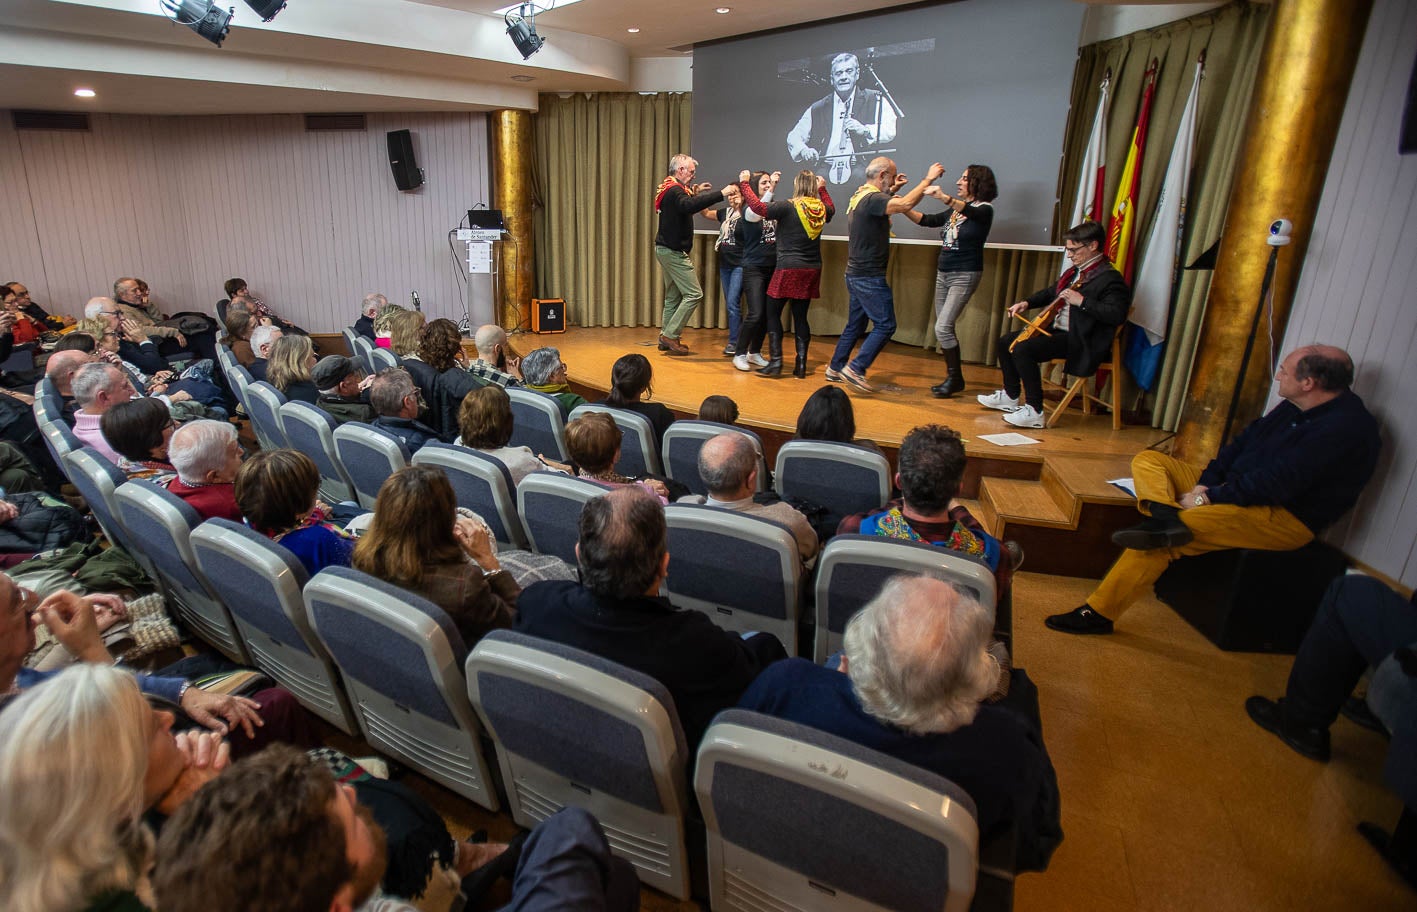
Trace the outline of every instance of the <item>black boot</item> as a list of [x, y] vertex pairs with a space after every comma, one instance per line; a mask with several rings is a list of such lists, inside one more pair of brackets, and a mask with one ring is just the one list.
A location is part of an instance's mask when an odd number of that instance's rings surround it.
[[930, 389], [936, 398], [951, 398], [955, 393], [962, 392], [965, 388], [965, 381], [961, 365], [959, 347], [955, 346], [941, 351], [947, 364], [948, 374], [947, 378], [939, 384]]
[[782, 369], [782, 334], [778, 332], [768, 332], [769, 358], [768, 364], [757, 371], [761, 376], [772, 377], [780, 376]]
[[807, 377], [806, 363], [809, 344], [809, 340], [798, 337], [795, 338], [796, 348], [796, 355], [793, 376], [797, 378], [803, 378]]

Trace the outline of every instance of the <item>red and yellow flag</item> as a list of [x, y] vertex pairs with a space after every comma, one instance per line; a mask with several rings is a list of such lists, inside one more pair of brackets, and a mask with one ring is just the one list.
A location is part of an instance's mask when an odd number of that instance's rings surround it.
[[1116, 200], [1113, 206], [1108, 227], [1107, 254], [1114, 266], [1122, 273], [1129, 284], [1132, 280], [1135, 256], [1135, 236], [1137, 229], [1136, 199], [1139, 187], [1141, 165], [1159, 61], [1153, 59], [1145, 74], [1146, 82], [1137, 120], [1120, 180]]

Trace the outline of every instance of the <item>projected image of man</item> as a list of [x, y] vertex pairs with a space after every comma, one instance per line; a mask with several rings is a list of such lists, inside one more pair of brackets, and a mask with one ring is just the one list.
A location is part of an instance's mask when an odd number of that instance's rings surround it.
[[860, 68], [858, 58], [853, 53], [840, 53], [831, 62], [831, 83], [833, 92], [808, 107], [787, 136], [787, 145], [793, 161], [820, 166], [819, 173], [824, 173], [831, 184], [842, 184], [863, 179], [870, 159], [896, 136], [896, 113], [879, 90], [858, 87]]

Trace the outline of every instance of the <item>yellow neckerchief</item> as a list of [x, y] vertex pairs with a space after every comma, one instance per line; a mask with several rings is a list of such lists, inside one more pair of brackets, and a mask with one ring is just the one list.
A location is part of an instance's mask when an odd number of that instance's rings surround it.
[[816, 240], [822, 233], [826, 220], [826, 207], [823, 201], [815, 197], [794, 197], [792, 201], [809, 239]]
[[872, 193], [883, 192], [873, 184], [867, 183], [859, 187], [853, 194], [849, 202], [847, 213], [848, 217], [861, 200]]

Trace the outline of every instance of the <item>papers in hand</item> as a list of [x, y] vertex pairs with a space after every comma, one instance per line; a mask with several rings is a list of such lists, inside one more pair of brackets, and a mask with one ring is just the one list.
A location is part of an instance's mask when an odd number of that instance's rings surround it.
[[1041, 441], [1022, 434], [1010, 432], [997, 434], [981, 435], [977, 438], [1001, 446], [1016, 446], [1041, 443]]

